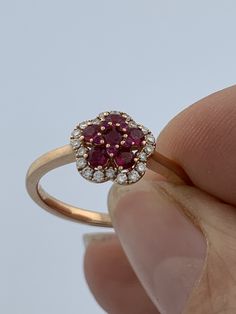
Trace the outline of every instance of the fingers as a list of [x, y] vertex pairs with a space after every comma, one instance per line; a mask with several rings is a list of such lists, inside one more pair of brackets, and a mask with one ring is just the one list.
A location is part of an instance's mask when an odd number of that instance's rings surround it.
[[236, 213], [235, 208], [220, 202], [216, 199], [195, 188], [182, 185], [176, 185], [163, 181], [142, 179], [144, 180], [127, 188], [115, 184], [109, 195], [109, 207], [114, 227], [126, 254], [130, 262], [147, 293], [161, 313], [170, 314], [190, 313], [195, 314], [222, 313], [234, 313], [236, 309], [236, 253], [235, 249], [236, 237]]
[[114, 234], [106, 233], [108, 234], [100, 234], [95, 237], [90, 235], [90, 240], [87, 246], [84, 262], [85, 275], [89, 286], [97, 301], [108, 314], [141, 314], [145, 313], [152, 314], [158, 314], [158, 311], [149, 298], [142, 287], [130, 265], [123, 251], [117, 238]]
[[125, 188], [115, 185], [112, 189], [109, 196], [109, 206], [114, 227], [131, 264], [134, 268], [139, 278], [153, 302], [161, 313], [176, 314], [180, 314], [183, 310], [195, 283], [200, 276], [204, 264], [206, 248], [206, 242], [201, 233], [181, 212], [180, 205], [172, 200], [157, 183], [143, 179], [138, 183], [127, 188]]
[[182, 112], [169, 123], [161, 133], [157, 141], [157, 149], [163, 154], [177, 161], [185, 170], [195, 185], [213, 195], [220, 198], [226, 202], [236, 205], [236, 107], [236, 85], [204, 98]]
[[[236, 241], [235, 228], [236, 224], [234, 208], [223, 204], [195, 188], [184, 186], [176, 186], [170, 183], [160, 180], [159, 176], [152, 175], [132, 186], [125, 187], [114, 185], [109, 196], [109, 207], [114, 228], [121, 242], [123, 248], [130, 262], [148, 294], [161, 313], [176, 314], [184, 312], [194, 314], [199, 313], [199, 304], [201, 304], [201, 313], [213, 313], [228, 310], [234, 308], [235, 272], [236, 253], [231, 242]], [[158, 138], [158, 150], [163, 154], [177, 161], [185, 170], [195, 185], [201, 189], [231, 204], [236, 204], [236, 165], [235, 161], [236, 151], [236, 87], [232, 87], [203, 99], [180, 114], [170, 122]], [[199, 229], [204, 231], [205, 239]], [[217, 271], [217, 275], [211, 269]], [[226, 219], [225, 215], [231, 217]]]

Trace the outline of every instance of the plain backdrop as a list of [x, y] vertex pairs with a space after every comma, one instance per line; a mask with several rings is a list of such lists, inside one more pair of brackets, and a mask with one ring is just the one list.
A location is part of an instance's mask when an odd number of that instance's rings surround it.
[[[67, 143], [74, 125], [79, 121], [95, 117], [100, 111], [112, 109], [125, 111], [152, 130], [156, 136], [168, 121], [186, 106], [211, 93], [235, 83], [236, 65], [236, 17], [236, 1], [200, 0], [196, 1], [122, 0], [117, 1], [109, 0], [64, 1], [58, 0], [22, 1], [0, 0], [0, 135], [1, 143], [0, 182], [1, 186], [0, 201], [1, 206], [0, 233], [0, 314], [100, 314], [104, 312], [96, 303], [90, 293], [83, 275], [83, 258], [84, 250], [82, 239], [84, 233], [106, 230], [69, 222], [51, 215], [39, 208], [28, 196], [25, 189], [25, 175], [28, 167], [35, 158], [47, 151]], [[84, 181], [76, 171], [75, 165], [71, 164], [49, 174], [44, 181], [49, 190], [66, 201], [86, 207], [106, 211], [106, 197], [110, 184], [97, 185]]]

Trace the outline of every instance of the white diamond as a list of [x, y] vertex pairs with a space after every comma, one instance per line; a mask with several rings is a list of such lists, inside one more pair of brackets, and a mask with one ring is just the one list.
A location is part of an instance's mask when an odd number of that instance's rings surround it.
[[117, 183], [122, 184], [126, 183], [127, 179], [127, 175], [125, 173], [122, 173], [118, 174], [116, 181], [117, 179]]
[[154, 151], [154, 147], [151, 145], [147, 145], [144, 150], [146, 150], [144, 151], [148, 154], [150, 154]]
[[78, 156], [83, 156], [87, 153], [87, 149], [85, 147], [81, 146], [78, 150], [76, 154]]
[[80, 159], [77, 159], [76, 164], [77, 164], [77, 168], [79, 169], [83, 169], [86, 165], [87, 163], [86, 159], [82, 158], [78, 158]]
[[155, 139], [153, 135], [152, 134], [148, 134], [146, 137], [147, 142], [153, 144], [155, 143]]
[[139, 173], [135, 170], [132, 170], [129, 174], [128, 176], [130, 181], [133, 182], [134, 182], [138, 181], [140, 177]]
[[93, 179], [97, 182], [102, 182], [104, 179], [104, 173], [102, 171], [98, 170], [99, 171], [95, 171], [93, 177]]
[[71, 134], [72, 137], [77, 138], [81, 135], [81, 131], [78, 129], [77, 129], [73, 130], [73, 132]]
[[145, 152], [141, 152], [141, 154], [140, 152], [138, 156], [141, 161], [146, 161], [147, 160], [147, 156]]
[[137, 164], [136, 169], [141, 173], [145, 172], [146, 168], [146, 164], [145, 163], [141, 163], [141, 162]]
[[110, 111], [110, 114], [120, 115], [121, 113], [118, 111]]
[[109, 115], [109, 112], [103, 112], [99, 114], [99, 118], [102, 119], [106, 116]]
[[87, 127], [88, 123], [87, 121], [83, 121], [85, 122], [81, 122], [79, 125], [79, 126], [81, 129], [85, 129]]
[[144, 134], [148, 134], [150, 132], [148, 128], [147, 128], [142, 125], [140, 125], [141, 129], [142, 130]]
[[95, 125], [100, 124], [101, 120], [98, 118], [95, 119], [91, 121], [92, 123], [93, 124], [97, 124]]
[[121, 115], [125, 118], [126, 118], [127, 121], [131, 120], [131, 118], [128, 114], [124, 113]]
[[93, 174], [93, 170], [91, 168], [87, 167], [88, 168], [84, 168], [81, 173], [83, 177], [87, 179], [91, 179], [91, 178]]
[[133, 128], [137, 127], [137, 125], [134, 121], [130, 121], [129, 124], [129, 125], [131, 128], [135, 127]]
[[71, 146], [72, 144], [73, 148], [78, 148], [81, 144], [80, 140], [76, 139], [72, 139], [71, 142]]
[[106, 170], [106, 175], [109, 179], [113, 179], [115, 175], [116, 172], [115, 171], [113, 168], [110, 168]]

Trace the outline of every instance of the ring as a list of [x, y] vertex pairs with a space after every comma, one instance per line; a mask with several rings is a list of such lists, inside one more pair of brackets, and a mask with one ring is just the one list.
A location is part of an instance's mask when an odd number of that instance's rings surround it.
[[55, 198], [46, 192], [42, 187], [40, 183], [40, 179], [51, 170], [64, 165], [75, 162], [78, 171], [83, 178], [91, 182], [98, 183], [102, 183], [110, 180], [121, 185], [127, 185], [137, 183], [143, 176], [147, 168], [165, 177], [170, 181], [174, 183], [185, 183], [191, 185], [191, 181], [183, 169], [175, 162], [162, 155], [156, 151], [156, 142], [155, 138], [149, 129], [140, 124], [137, 124], [130, 116], [123, 112], [114, 111], [100, 113], [95, 119], [81, 122], [76, 125], [71, 134], [69, 144], [51, 151], [43, 155], [33, 162], [28, 171], [26, 177], [26, 187], [29, 194], [34, 201], [43, 208], [53, 214], [71, 220], [104, 227], [112, 227], [111, 220], [109, 214], [80, 208], [63, 202]]

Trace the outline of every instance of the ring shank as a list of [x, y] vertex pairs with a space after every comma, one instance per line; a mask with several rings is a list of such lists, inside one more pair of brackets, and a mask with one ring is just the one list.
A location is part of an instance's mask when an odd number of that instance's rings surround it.
[[[34, 201], [40, 206], [52, 214], [75, 221], [92, 225], [98, 225], [104, 227], [112, 227], [112, 223], [109, 214], [88, 210], [70, 205], [55, 198], [45, 191], [40, 184], [40, 180], [45, 174], [54, 169], [67, 164], [75, 162], [74, 152], [71, 145], [66, 145], [51, 151], [43, 155], [33, 162], [27, 173], [26, 180], [26, 187], [29, 194]], [[147, 164], [148, 168], [162, 175], [174, 183], [184, 183], [191, 184], [190, 180], [184, 171], [179, 165], [165, 157], [156, 151], [149, 159]]]

